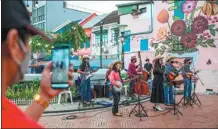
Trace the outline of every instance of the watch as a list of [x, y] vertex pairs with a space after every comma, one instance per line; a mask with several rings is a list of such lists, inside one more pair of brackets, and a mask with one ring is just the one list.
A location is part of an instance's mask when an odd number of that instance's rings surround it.
[[48, 107], [49, 103], [49, 102], [45, 100], [38, 94], [37, 93], [34, 97], [34, 100], [42, 106], [43, 106], [44, 109]]

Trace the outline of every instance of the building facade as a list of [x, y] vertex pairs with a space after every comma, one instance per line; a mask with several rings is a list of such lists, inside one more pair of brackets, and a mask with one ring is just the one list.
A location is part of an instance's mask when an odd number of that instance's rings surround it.
[[92, 55], [95, 56], [100, 56], [100, 47], [101, 39], [100, 22], [104, 23], [102, 25], [102, 49], [103, 47], [102, 53], [103, 57], [108, 58], [106, 57], [110, 58], [111, 55], [119, 56], [119, 53], [121, 53], [121, 48], [119, 38], [120, 34], [119, 33], [119, 20], [118, 11], [113, 11], [95, 25], [93, 26], [92, 31], [92, 36], [93, 48]]
[[56, 28], [58, 26], [68, 20], [72, 21], [81, 20], [89, 16], [90, 14], [90, 13], [68, 8], [67, 3], [68, 2], [62, 1], [38, 1], [38, 7], [35, 6], [35, 1], [32, 1], [32, 24], [38, 28], [46, 32], [50, 32]]
[[[128, 64], [132, 55], [137, 55], [137, 51], [141, 51], [142, 59], [143, 64], [147, 57], [151, 59], [158, 55], [161, 55], [165, 57], [170, 54], [176, 56], [180, 58], [188, 57], [192, 57], [195, 65], [197, 69], [218, 69], [218, 57], [216, 56], [218, 53], [218, 48], [216, 47], [218, 44], [217, 38], [218, 34], [218, 22], [218, 18], [217, 14], [210, 17], [206, 16], [203, 12], [203, 8], [205, 1], [179, 1], [175, 2], [163, 1], [155, 1], [151, 2], [133, 2], [125, 4], [117, 5], [118, 9], [118, 13], [120, 17], [120, 24], [126, 24], [125, 38], [124, 49], [125, 54], [124, 58], [125, 62], [125, 68]], [[182, 34], [176, 31], [176, 27], [183, 27]], [[189, 38], [193, 40], [189, 46], [186, 42], [185, 38]], [[190, 37], [192, 31], [196, 31], [197, 34]], [[200, 24], [200, 28], [196, 28], [195, 24]], [[208, 61], [210, 60], [214, 63], [209, 64]], [[189, 9], [187, 5], [191, 5]]]

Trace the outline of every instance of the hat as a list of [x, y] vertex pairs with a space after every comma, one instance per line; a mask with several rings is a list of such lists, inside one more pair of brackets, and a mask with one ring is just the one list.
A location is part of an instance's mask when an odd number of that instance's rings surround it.
[[81, 58], [84, 59], [88, 59], [91, 58], [87, 55], [85, 55]]
[[136, 56], [132, 56], [131, 59], [131, 60], [136, 59], [138, 58]]
[[173, 56], [168, 56], [167, 60], [165, 61], [168, 61], [172, 59], [175, 59], [177, 57]]
[[154, 61], [164, 58], [165, 57], [160, 56], [156, 56], [153, 60]]
[[187, 57], [187, 59], [186, 57], [184, 61], [186, 62], [192, 60], [192, 58]]
[[122, 64], [122, 61], [116, 60], [114, 61], [108, 66], [112, 68], [115, 64], [119, 63]]
[[45, 33], [38, 29], [32, 26], [31, 23], [29, 14], [25, 6], [23, 1], [21, 0], [3, 0], [2, 3], [2, 16], [1, 14], [2, 21], [1, 25], [3, 29], [19, 28], [23, 28], [27, 29], [30, 34], [33, 35], [39, 35], [43, 37], [45, 39], [49, 41], [53, 41], [45, 35]]

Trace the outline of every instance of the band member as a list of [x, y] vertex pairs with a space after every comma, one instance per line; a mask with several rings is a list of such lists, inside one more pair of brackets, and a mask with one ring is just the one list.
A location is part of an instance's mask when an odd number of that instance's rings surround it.
[[108, 92], [109, 96], [109, 99], [112, 100], [112, 87], [110, 83], [109, 76], [112, 70], [112, 66], [110, 64], [108, 67], [107, 73], [106, 71], [105, 82], [106, 86], [110, 87], [109, 88], [109, 94]]
[[145, 61], [147, 62], [144, 64], [144, 70], [148, 73], [147, 80], [147, 81], [149, 85], [150, 94], [151, 93], [152, 87], [152, 81], [151, 74], [153, 66], [152, 65], [149, 61], [148, 57]]
[[86, 76], [90, 74], [88, 73], [92, 70], [91, 69], [89, 62], [89, 56], [85, 56], [87, 55], [83, 56], [82, 63], [79, 67], [78, 72], [79, 73], [81, 74], [81, 86], [80, 84], [81, 88], [81, 101], [83, 105], [83, 106], [87, 106], [87, 102], [91, 102], [91, 83], [90, 78], [86, 79]]
[[184, 97], [191, 99], [189, 98], [191, 98], [192, 84], [191, 77], [186, 76], [190, 73], [192, 73], [191, 69], [190, 71], [190, 66], [192, 63], [192, 59], [190, 58], [186, 58], [184, 61], [183, 73], [184, 79]]
[[113, 106], [112, 111], [113, 115], [118, 116], [122, 116], [122, 114], [118, 112], [118, 106], [120, 99], [120, 92], [115, 91], [113, 88], [114, 86], [115, 88], [115, 86], [119, 88], [120, 87], [122, 86], [116, 82], [118, 81], [122, 83], [123, 83], [123, 81], [121, 77], [120, 72], [122, 65], [121, 67], [122, 62], [120, 61], [115, 61], [110, 65], [112, 66], [112, 70], [109, 76], [109, 79], [112, 86], [113, 102]]
[[169, 80], [168, 76], [169, 74], [173, 74], [175, 76], [177, 74], [178, 74], [176, 69], [174, 63], [176, 63], [176, 61], [174, 61], [175, 57], [171, 56], [170, 55], [166, 61], [166, 65], [164, 75], [164, 104], [166, 105], [170, 105], [174, 104], [174, 88], [175, 87], [171, 86], [168, 85], [171, 80]]
[[137, 60], [136, 56], [132, 56], [131, 59], [131, 61], [129, 65], [127, 73], [129, 76], [131, 80], [129, 86], [129, 98], [130, 96], [133, 100], [134, 99], [133, 94], [134, 87], [136, 80], [135, 76], [136, 77], [138, 74], [142, 74], [139, 72], [137, 72], [138, 65], [136, 65], [134, 64], [138, 61]]
[[150, 102], [154, 103], [155, 105], [152, 107], [158, 111], [162, 111], [162, 110], [159, 105], [160, 103], [164, 103], [164, 94], [163, 83], [164, 79], [163, 81], [163, 76], [165, 68], [163, 64], [163, 57], [159, 56], [155, 58], [154, 61], [155, 62], [154, 67], [153, 73], [154, 75], [153, 84], [151, 96]]

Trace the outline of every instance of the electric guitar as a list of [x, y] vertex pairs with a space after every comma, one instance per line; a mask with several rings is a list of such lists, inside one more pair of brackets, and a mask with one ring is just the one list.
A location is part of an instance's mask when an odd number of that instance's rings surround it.
[[[91, 72], [88, 70], [85, 71], [86, 74], [84, 74], [84, 79], [87, 80], [94, 75], [91, 74], [97, 71], [99, 71], [97, 70], [101, 68], [98, 68], [98, 69], [94, 70]], [[88, 75], [87, 76], [87, 74], [88, 74]]]

